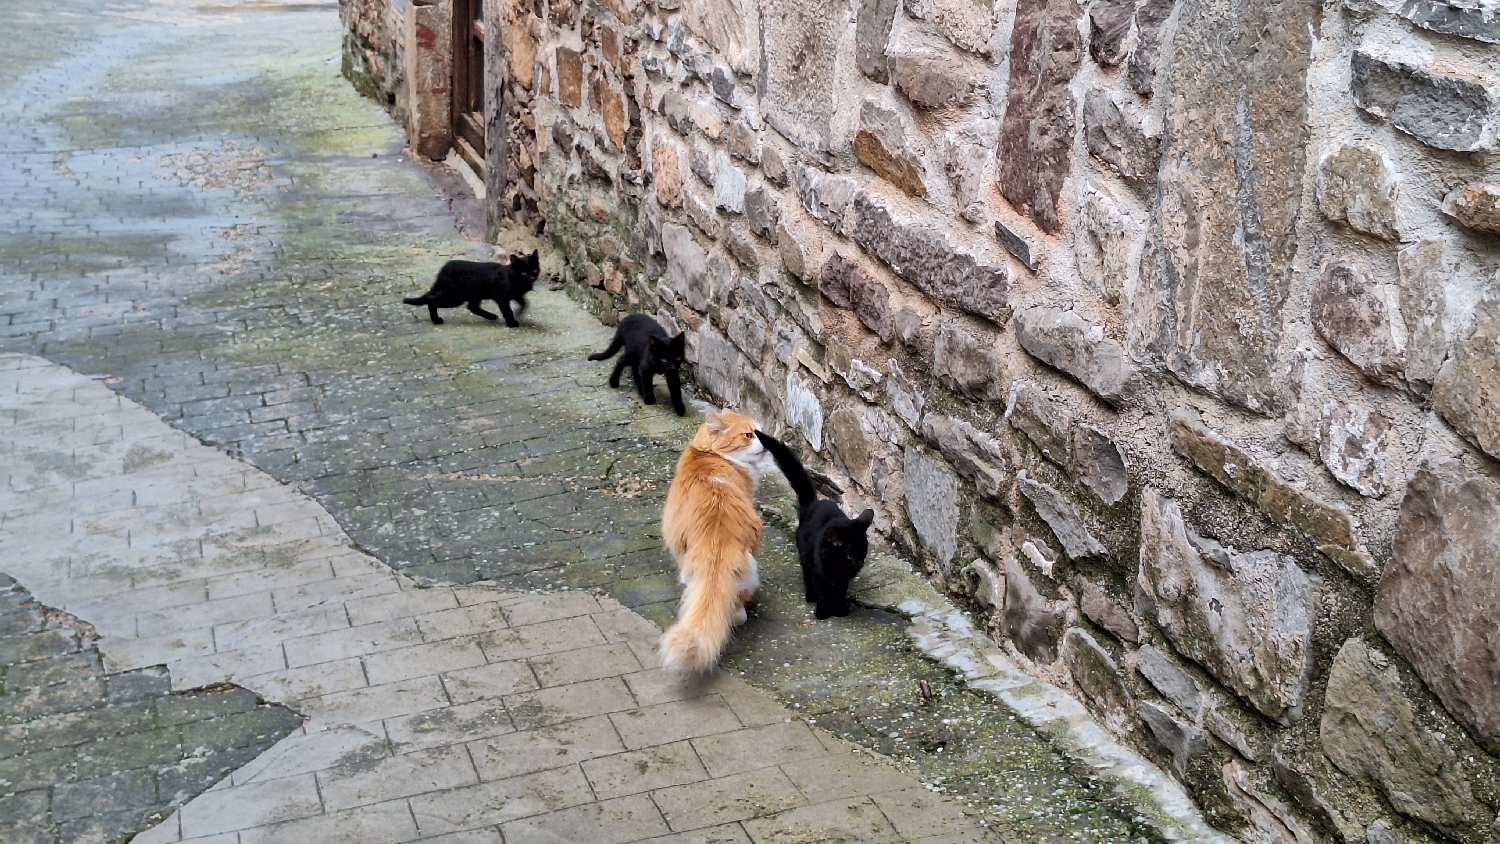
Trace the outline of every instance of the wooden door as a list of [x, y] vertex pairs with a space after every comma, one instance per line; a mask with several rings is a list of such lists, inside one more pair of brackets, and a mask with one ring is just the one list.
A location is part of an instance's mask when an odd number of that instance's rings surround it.
[[453, 0], [453, 112], [454, 146], [482, 183], [486, 181], [484, 105], [484, 47], [486, 35], [484, 20], [484, 0]]

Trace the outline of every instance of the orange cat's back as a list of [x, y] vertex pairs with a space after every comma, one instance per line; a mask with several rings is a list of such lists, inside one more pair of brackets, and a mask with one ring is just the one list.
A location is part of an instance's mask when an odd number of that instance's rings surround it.
[[662, 638], [663, 665], [681, 672], [701, 672], [713, 667], [727, 642], [733, 625], [744, 618], [743, 604], [752, 597], [759, 583], [753, 553], [764, 525], [754, 507], [755, 470], [765, 458], [765, 450], [755, 435], [755, 420], [727, 411], [709, 415], [681, 456], [666, 501], [663, 517], [663, 538], [676, 561], [685, 590], [678, 621]]

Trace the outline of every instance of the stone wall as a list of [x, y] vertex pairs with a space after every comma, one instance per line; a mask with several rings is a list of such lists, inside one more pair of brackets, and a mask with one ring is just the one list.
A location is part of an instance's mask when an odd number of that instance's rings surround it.
[[401, 36], [405, 4], [402, 0], [341, 0], [340, 10], [344, 31], [342, 55], [342, 73], [361, 93], [380, 102], [405, 126], [408, 107], [405, 82], [404, 42]]
[[1218, 826], [1251, 842], [1491, 842], [1500, 797], [1500, 495], [1500, 16], [1457, 0], [1093, 0], [510, 0], [491, 12], [506, 73], [506, 131], [488, 153], [511, 174], [510, 197], [491, 209], [498, 221], [535, 197], [571, 285], [608, 321], [641, 310], [688, 334], [699, 385], [794, 441], [842, 485], [847, 509], [874, 508], [878, 526], [1038, 673], [1075, 690], [1110, 726], [1185, 782]]

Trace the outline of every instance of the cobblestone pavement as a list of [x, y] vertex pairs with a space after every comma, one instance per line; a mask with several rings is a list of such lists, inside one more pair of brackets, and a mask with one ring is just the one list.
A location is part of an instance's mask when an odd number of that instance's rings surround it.
[[[0, 23], [26, 35], [0, 58], [0, 323], [0, 350], [37, 355], [92, 376], [182, 430], [307, 493], [325, 509], [319, 542], [343, 530], [365, 552], [402, 572], [404, 585], [486, 584], [485, 589], [596, 590], [659, 623], [670, 617], [678, 588], [656, 528], [662, 497], [678, 452], [694, 425], [604, 389], [608, 366], [584, 361], [609, 335], [559, 292], [539, 291], [519, 330], [492, 325], [459, 311], [441, 328], [398, 300], [425, 289], [443, 259], [489, 252], [458, 234], [449, 205], [423, 170], [401, 157], [401, 136], [379, 108], [357, 97], [338, 75], [338, 25], [332, 4], [194, 4], [177, 0], [123, 0], [103, 9], [74, 0], [40, 8], [28, 3], [0, 6]], [[1126, 841], [1150, 833], [1098, 783], [1077, 771], [1040, 736], [911, 648], [898, 613], [868, 607], [837, 623], [815, 623], [795, 594], [796, 564], [783, 535], [773, 530], [759, 554], [767, 581], [761, 605], [725, 661], [730, 673], [772, 693], [801, 718], [892, 760], [928, 784], [969, 803], [991, 825], [1025, 841]], [[223, 680], [206, 652], [172, 671], [177, 689]], [[125, 639], [161, 639], [139, 631], [104, 644], [107, 668], [152, 664]], [[111, 602], [100, 600], [60, 605], [96, 626]], [[27, 581], [8, 554], [0, 567], [48, 602], [45, 584]], [[917, 679], [930, 680], [938, 697], [925, 704], [915, 694]], [[240, 513], [215, 511], [231, 527]]]
[[[686, 688], [654, 665], [655, 625], [610, 599], [579, 591], [536, 593], [479, 586], [423, 588], [356, 548], [317, 502], [161, 422], [96, 382], [33, 356], [2, 356], [0, 362], [0, 415], [6, 434], [7, 489], [0, 497], [6, 559], [42, 600], [93, 620], [117, 705], [78, 723], [114, 739], [110, 752], [135, 738], [130, 719], [150, 716], [174, 735], [143, 742], [150, 747], [241, 749], [251, 743], [230, 738], [290, 731], [285, 709], [223, 702], [213, 693], [131, 702], [141, 678], [168, 675], [177, 689], [230, 682], [288, 705], [307, 720], [296, 732], [236, 771], [135, 841], [381, 841], [630, 842], [692, 832], [672, 841], [983, 841], [987, 834], [954, 804], [798, 719], [735, 677]], [[76, 782], [51, 786], [50, 818], [98, 823], [153, 804], [155, 771], [88, 779], [80, 772]], [[11, 805], [49, 818], [43, 769], [103, 762], [85, 748], [43, 749], [10, 760], [22, 779]], [[98, 670], [67, 682], [29, 662], [6, 668], [5, 695], [66, 700], [70, 689], [102, 687]], [[24, 729], [49, 738], [57, 734], [38, 718]], [[39, 609], [19, 615], [37, 627]], [[38, 828], [26, 817], [12, 832]]]

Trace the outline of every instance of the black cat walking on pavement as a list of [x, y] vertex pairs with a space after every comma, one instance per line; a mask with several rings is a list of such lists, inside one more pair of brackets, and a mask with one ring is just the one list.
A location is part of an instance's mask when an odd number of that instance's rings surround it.
[[638, 313], [629, 315], [620, 321], [610, 344], [604, 351], [587, 356], [590, 361], [606, 360], [622, 350], [622, 354], [609, 379], [610, 388], [619, 388], [621, 373], [629, 366], [638, 393], [646, 405], [656, 404], [653, 376], [660, 373], [666, 382], [674, 410], [680, 416], [686, 415], [681, 389], [679, 368], [685, 357], [685, 333], [672, 337], [664, 328], [648, 315]]
[[[508, 327], [519, 327], [515, 314], [526, 309], [525, 294], [532, 290], [540, 271], [539, 255], [535, 251], [529, 255], [514, 255], [509, 264], [451, 260], [440, 269], [432, 287], [421, 296], [405, 298], [403, 302], [408, 305], [427, 306], [433, 324], [440, 325], [444, 322], [438, 313], [438, 308], [452, 308], [466, 303], [469, 311], [488, 320], [496, 320], [498, 316], [480, 307], [485, 299], [495, 300]], [[513, 314], [510, 304], [513, 300], [518, 306]]]

